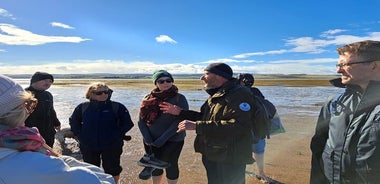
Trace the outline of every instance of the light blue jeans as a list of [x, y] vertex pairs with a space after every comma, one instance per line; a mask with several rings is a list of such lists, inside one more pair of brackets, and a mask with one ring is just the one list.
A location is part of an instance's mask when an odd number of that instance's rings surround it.
[[265, 152], [265, 148], [266, 144], [265, 138], [261, 139], [258, 141], [258, 143], [252, 145], [252, 152], [260, 154]]

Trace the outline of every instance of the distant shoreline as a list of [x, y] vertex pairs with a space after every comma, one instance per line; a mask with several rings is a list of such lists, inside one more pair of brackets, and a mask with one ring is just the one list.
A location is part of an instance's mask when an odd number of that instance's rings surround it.
[[[54, 75], [55, 78], [54, 85], [60, 86], [73, 85], [88, 85], [93, 82], [98, 81], [104, 82], [110, 86], [119, 87], [126, 87], [138, 89], [145, 88], [152, 88], [152, 84], [151, 75], [135, 74], [130, 74], [129, 77], [123, 76], [126, 78], [113, 78], [109, 75], [106, 76], [102, 75], [82, 75], [82, 77], [70, 75], [63, 78], [62, 74]], [[325, 86], [332, 86], [328, 81], [339, 76], [327, 75], [255, 75], [255, 86], [281, 86], [302, 87]], [[194, 75], [173, 75], [176, 84], [180, 89], [185, 90], [203, 90], [203, 85], [199, 78], [201, 75]], [[15, 79], [30, 80], [30, 75], [28, 79], [25, 74], [21, 76], [19, 75], [7, 75]]]
[[[97, 73], [95, 74], [51, 74], [57, 79], [150, 79], [152, 74], [117, 74], [101, 73]], [[333, 78], [339, 76], [337, 75], [318, 75], [298, 74], [254, 74], [255, 78], [258, 79], [320, 79]], [[173, 77], [179, 79], [199, 79], [199, 77], [203, 74], [173, 74]], [[3, 74], [12, 78], [19, 79], [25, 78], [24, 79], [32, 78], [30, 77], [34, 74]], [[234, 74], [235, 78], [238, 74]]]

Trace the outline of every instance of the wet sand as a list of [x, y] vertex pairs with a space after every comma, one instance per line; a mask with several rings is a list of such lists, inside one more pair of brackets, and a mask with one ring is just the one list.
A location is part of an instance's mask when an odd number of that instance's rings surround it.
[[[303, 115], [300, 107], [299, 113], [287, 114], [281, 114], [281, 108], [278, 110], [283, 124], [287, 132], [273, 136], [267, 140], [265, 156], [265, 171], [268, 176], [282, 183], [291, 184], [302, 184], [309, 183], [310, 163], [311, 154], [309, 147], [310, 140], [314, 130], [316, 120], [316, 116]], [[124, 149], [121, 160], [123, 170], [120, 176], [120, 180], [119, 184], [148, 184], [152, 183], [151, 179], [147, 180], [142, 180], [137, 177], [143, 168], [137, 165], [137, 161], [143, 156], [144, 152], [142, 141], [142, 137], [139, 131], [137, 124], [136, 124], [127, 134], [132, 136], [131, 140], [125, 142]], [[179, 184], [207, 184], [206, 173], [201, 161], [201, 155], [194, 152], [193, 143], [195, 136], [195, 131], [188, 131], [185, 141], [185, 144], [180, 157], [179, 162], [180, 171]], [[255, 184], [262, 183], [253, 176], [246, 174], [246, 184]], [[129, 108], [130, 113], [134, 122], [137, 123], [137, 108]], [[256, 172], [256, 164], [247, 165], [247, 171], [252, 172]], [[315, 106], [311, 110], [319, 111], [319, 107]], [[57, 149], [57, 144], [54, 149]]]
[[[265, 170], [267, 175], [276, 180], [282, 183], [295, 184], [304, 184], [309, 182], [310, 162], [310, 154], [309, 143], [315, 127], [316, 117], [306, 116], [295, 114], [280, 114], [286, 133], [273, 136], [267, 142], [265, 158]], [[123, 171], [120, 178], [120, 184], [148, 184], [153, 182], [151, 180], [139, 180], [138, 175], [143, 168], [136, 163], [144, 153], [142, 142], [142, 137], [138, 129], [137, 124], [128, 134], [132, 135], [132, 140], [125, 143], [122, 158]], [[193, 131], [188, 131], [186, 136], [185, 143], [179, 162], [180, 172], [179, 184], [207, 184], [206, 173], [201, 161], [201, 155], [194, 152], [193, 145], [195, 134]], [[261, 183], [254, 177], [247, 175], [246, 174], [246, 184], [254, 183]], [[251, 171], [255, 172], [256, 164], [247, 165], [247, 171]], [[138, 117], [133, 116], [136, 110], [130, 110], [134, 120]], [[278, 110], [281, 113], [281, 109]]]
[[[281, 114], [281, 109], [278, 109], [283, 124], [287, 132], [273, 136], [267, 140], [265, 156], [265, 171], [267, 175], [281, 183], [290, 184], [302, 184], [309, 183], [310, 163], [311, 154], [309, 147], [310, 140], [315, 127], [316, 117], [303, 115], [302, 113], [288, 114]], [[148, 184], [152, 183], [151, 179], [147, 180], [140, 180], [138, 176], [143, 167], [137, 165], [137, 161], [143, 156], [144, 152], [142, 141], [142, 137], [136, 124], [127, 134], [132, 136], [131, 140], [125, 142], [124, 149], [121, 159], [121, 163], [123, 170], [120, 176], [119, 184]], [[207, 184], [206, 173], [201, 161], [201, 155], [194, 152], [193, 143], [195, 136], [195, 131], [188, 131], [185, 141], [185, 144], [180, 157], [179, 162], [180, 171], [179, 184]], [[246, 174], [246, 184], [257, 184], [262, 183], [253, 176]], [[131, 115], [134, 122], [137, 123], [137, 108], [135, 109], [129, 109]], [[256, 164], [247, 165], [247, 171], [256, 173]], [[69, 144], [71, 150], [75, 149], [75, 144]], [[56, 144], [54, 148], [56, 151], [59, 146]], [[73, 157], [80, 158], [77, 153]], [[320, 107], [315, 107], [316, 111]]]
[[[265, 157], [265, 171], [268, 176], [282, 183], [291, 184], [302, 184], [309, 183], [310, 163], [311, 154], [309, 147], [310, 140], [314, 130], [317, 116], [303, 114], [305, 109], [302, 107], [292, 107], [295, 113], [287, 114], [281, 112], [289, 112], [285, 109], [277, 108], [287, 133], [276, 135], [267, 141]], [[133, 121], [136, 125], [127, 134], [132, 136], [132, 140], [125, 142], [124, 149], [121, 160], [123, 171], [122, 171], [119, 184], [148, 184], [152, 183], [151, 179], [147, 180], [139, 180], [138, 175], [143, 168], [137, 165], [137, 161], [143, 156], [144, 152], [142, 141], [142, 137], [137, 126], [137, 121], [138, 107], [128, 107]], [[180, 171], [179, 184], [206, 184], [207, 180], [205, 170], [201, 161], [201, 155], [194, 152], [193, 143], [195, 136], [195, 132], [189, 130], [185, 140], [185, 144], [180, 157], [179, 162]], [[246, 184], [252, 184], [261, 183], [253, 176], [246, 174]], [[198, 89], [200, 84], [199, 81], [189, 81], [185, 80], [181, 82], [190, 83], [192, 87]], [[256, 164], [247, 165], [247, 171], [252, 172], [256, 172]], [[319, 112], [320, 107], [317, 105], [306, 110], [314, 112]], [[195, 110], [199, 110], [199, 107], [191, 107]], [[138, 87], [141, 87], [141, 82], [138, 82]], [[180, 86], [180, 89], [186, 88], [186, 86]], [[315, 81], [311, 80], [311, 82], [314, 86]], [[145, 85], [150, 86], [150, 81]]]

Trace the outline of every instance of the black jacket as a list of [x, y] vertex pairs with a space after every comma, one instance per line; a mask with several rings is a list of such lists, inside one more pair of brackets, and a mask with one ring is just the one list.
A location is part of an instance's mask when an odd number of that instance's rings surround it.
[[[325, 183], [378, 183], [380, 179], [380, 89], [380, 81], [371, 81], [365, 91], [362, 91], [360, 87], [348, 85], [343, 93], [332, 98], [322, 107], [317, 124], [315, 134], [312, 138], [311, 143], [312, 158], [310, 183], [320, 184]], [[337, 87], [344, 87], [341, 84]]]
[[209, 160], [224, 163], [232, 163], [239, 164], [244, 163], [248, 164], [253, 162], [251, 147], [253, 143], [251, 131], [252, 126], [250, 122], [251, 122], [253, 98], [248, 88], [242, 87], [232, 80], [223, 85], [216, 93], [210, 96], [201, 108], [201, 112], [190, 111], [182, 110], [180, 116], [181, 118], [196, 121], [196, 133], [197, 135], [194, 143], [195, 151], [200, 153]]
[[34, 94], [36, 99], [38, 99], [38, 104], [34, 112], [26, 119], [25, 124], [26, 126], [31, 127], [37, 127], [40, 133], [45, 140], [46, 142], [49, 146], [53, 146], [56, 131], [54, 127], [58, 126], [62, 125], [61, 124], [57, 117], [53, 104], [53, 97], [50, 92], [44, 90], [44, 91], [37, 90], [30, 86], [30, 87], [26, 88], [26, 90], [30, 91]]

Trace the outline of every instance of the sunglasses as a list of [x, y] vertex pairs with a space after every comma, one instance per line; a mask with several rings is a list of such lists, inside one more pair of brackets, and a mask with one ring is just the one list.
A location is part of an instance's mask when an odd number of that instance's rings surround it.
[[27, 113], [29, 114], [33, 113], [36, 107], [37, 107], [38, 101], [37, 99], [32, 99], [24, 102], [24, 106], [26, 110]]
[[108, 95], [109, 93], [110, 95], [110, 91], [108, 90], [104, 91], [92, 91], [93, 94], [98, 95], [102, 95], [103, 93]]
[[166, 82], [166, 83], [170, 83], [174, 82], [170, 79], [165, 79], [167, 80], [157, 80], [157, 83], [162, 84]]

